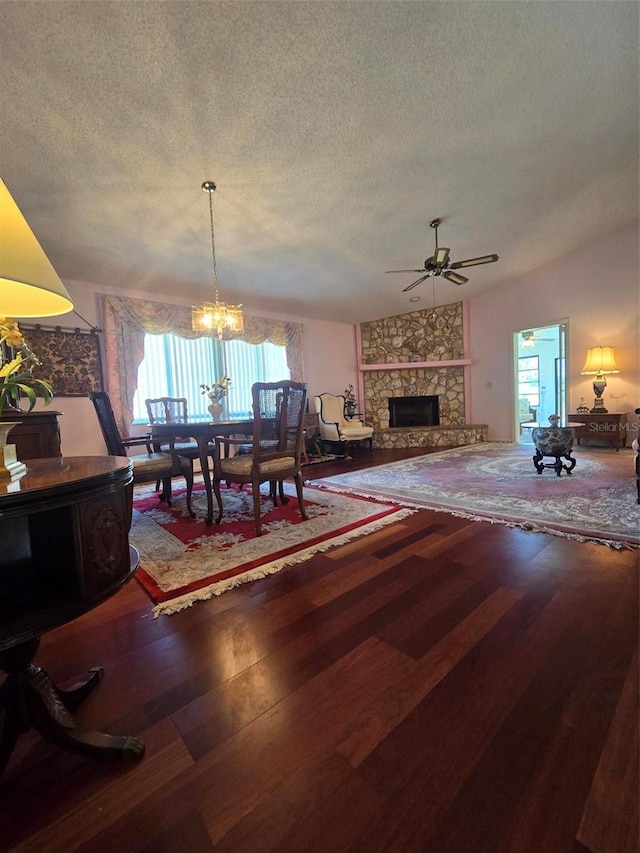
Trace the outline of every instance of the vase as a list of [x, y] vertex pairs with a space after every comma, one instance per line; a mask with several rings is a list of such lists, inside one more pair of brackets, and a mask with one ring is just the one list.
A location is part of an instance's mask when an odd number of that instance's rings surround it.
[[224, 410], [223, 404], [219, 401], [213, 400], [207, 407], [213, 421], [217, 421], [221, 420], [221, 417]]
[[8, 444], [8, 435], [13, 427], [18, 426], [21, 422], [0, 421], [0, 481], [9, 479], [12, 480], [26, 473], [26, 465], [17, 459], [15, 444]]

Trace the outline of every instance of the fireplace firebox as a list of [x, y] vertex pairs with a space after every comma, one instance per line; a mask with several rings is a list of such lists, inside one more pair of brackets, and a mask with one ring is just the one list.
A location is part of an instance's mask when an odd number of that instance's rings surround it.
[[438, 395], [425, 396], [395, 397], [388, 399], [390, 416], [389, 423], [390, 427], [436, 426], [440, 425]]

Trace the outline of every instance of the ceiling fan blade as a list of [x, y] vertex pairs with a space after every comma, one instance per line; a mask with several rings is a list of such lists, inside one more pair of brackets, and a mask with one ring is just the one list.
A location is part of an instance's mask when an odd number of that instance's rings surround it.
[[404, 293], [409, 291], [425, 280], [430, 276], [428, 275], [424, 275], [424, 276], [410, 284], [410, 285], [404, 288], [403, 288], [402, 292]]
[[451, 281], [457, 285], [461, 285], [469, 281], [469, 279], [457, 273], [454, 273], [449, 271], [445, 271], [442, 275], [448, 280]]
[[404, 273], [409, 272], [416, 273], [425, 272], [424, 268], [420, 269], [410, 269], [394, 270], [390, 270], [384, 272], [386, 273]]
[[483, 264], [493, 263], [500, 258], [497, 254], [468, 259], [461, 261], [455, 262], [450, 265], [450, 269], [454, 269], [461, 268]]

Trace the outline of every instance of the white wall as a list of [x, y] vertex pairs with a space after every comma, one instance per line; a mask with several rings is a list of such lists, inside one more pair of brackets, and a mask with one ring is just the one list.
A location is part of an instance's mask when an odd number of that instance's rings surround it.
[[[311, 320], [285, 315], [276, 315], [265, 312], [253, 311], [252, 315], [303, 323], [304, 371], [310, 397], [324, 391], [339, 393], [349, 384], [357, 384], [355, 333], [353, 325], [334, 322]], [[88, 397], [55, 397], [49, 408], [63, 413], [59, 419], [61, 432], [62, 452], [66, 456], [101, 455], [106, 452], [93, 407]], [[86, 282], [64, 281], [74, 303], [76, 311], [92, 324], [101, 326], [100, 299], [103, 293], [129, 296], [133, 298], [149, 299], [149, 293], [101, 288]], [[43, 318], [39, 321], [44, 325], [59, 325], [64, 328], [87, 327], [73, 312], [56, 318]], [[172, 301], [176, 304], [192, 304], [184, 299], [177, 298]], [[143, 432], [143, 428], [132, 429], [132, 434]], [[158, 297], [158, 301], [169, 301], [164, 297]]]
[[604, 399], [608, 411], [629, 412], [631, 421], [639, 421], [632, 411], [640, 405], [639, 339], [640, 335], [638, 238], [638, 221], [630, 226], [519, 278], [507, 282], [469, 300], [472, 423], [488, 423], [490, 440], [514, 440], [513, 332], [568, 321], [567, 384], [569, 395], [569, 412], [575, 412], [582, 395], [589, 406], [593, 405], [592, 377], [580, 375], [588, 346], [613, 345], [620, 374], [609, 376]]

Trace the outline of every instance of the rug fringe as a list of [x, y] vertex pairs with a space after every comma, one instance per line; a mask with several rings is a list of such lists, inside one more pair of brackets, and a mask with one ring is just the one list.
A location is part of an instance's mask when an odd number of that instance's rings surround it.
[[[387, 495], [384, 499], [388, 502], [415, 509], [426, 509], [435, 512], [441, 512], [474, 521], [486, 522], [492, 524], [501, 524], [512, 528], [517, 527], [524, 530], [539, 533], [546, 533], [582, 542], [594, 542], [616, 550], [635, 550], [640, 549], [640, 544], [618, 540], [600, 538], [565, 531], [526, 521], [518, 521], [475, 514], [467, 511], [439, 506], [431, 506], [424, 502], [415, 503], [392, 496]], [[331, 485], [318, 482], [314, 482], [313, 487], [347, 495], [351, 494], [361, 497], [382, 500], [380, 495], [365, 491]]]
[[374, 532], [416, 513], [417, 508], [407, 508], [381, 518], [282, 558], [262, 565], [254, 569], [168, 601], [155, 605], [152, 612], [154, 620], [161, 615], [171, 615], [191, 606], [195, 603], [209, 599], [241, 585], [267, 577], [280, 571], [282, 568], [306, 561], [315, 554], [346, 543], [354, 539]]

